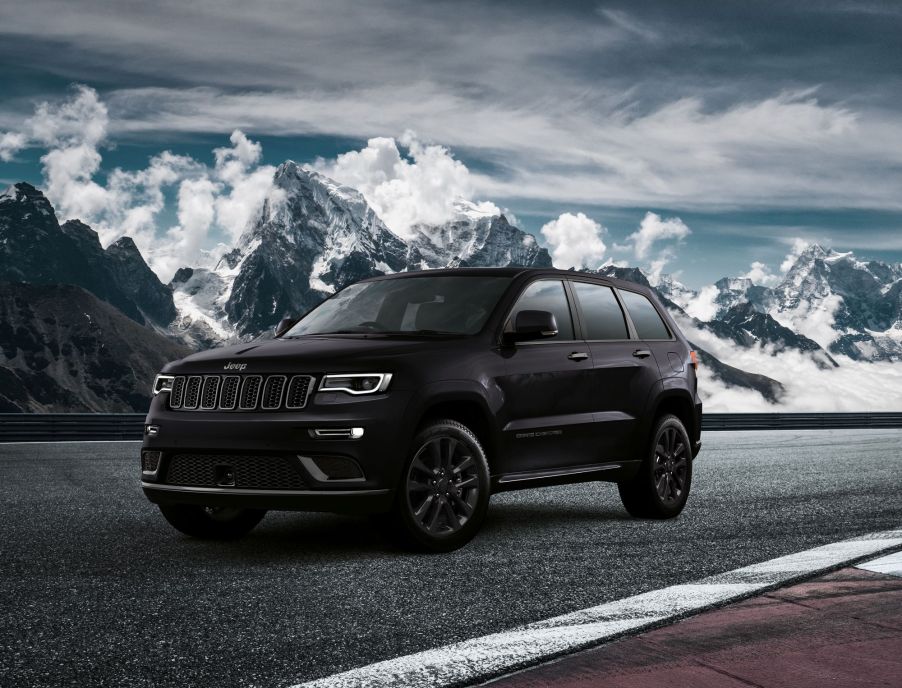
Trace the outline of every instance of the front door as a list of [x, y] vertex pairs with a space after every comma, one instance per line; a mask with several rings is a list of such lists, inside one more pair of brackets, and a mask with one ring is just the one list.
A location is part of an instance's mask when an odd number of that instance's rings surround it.
[[503, 438], [505, 448], [499, 472], [512, 473], [575, 466], [585, 462], [591, 448], [590, 437], [594, 421], [591, 397], [592, 360], [585, 342], [576, 338], [576, 330], [567, 293], [561, 280], [545, 279], [529, 283], [510, 313], [506, 328], [512, 330], [512, 324], [519, 310], [544, 310], [554, 313], [559, 331], [555, 337], [507, 346], [502, 353], [506, 357], [505, 375], [498, 381], [505, 395], [505, 411], [503, 421]]

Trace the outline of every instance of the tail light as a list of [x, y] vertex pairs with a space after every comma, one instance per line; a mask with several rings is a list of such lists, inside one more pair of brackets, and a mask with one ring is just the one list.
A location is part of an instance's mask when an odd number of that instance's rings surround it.
[[690, 360], [693, 367], [697, 372], [699, 364], [697, 353], [694, 350], [690, 350]]

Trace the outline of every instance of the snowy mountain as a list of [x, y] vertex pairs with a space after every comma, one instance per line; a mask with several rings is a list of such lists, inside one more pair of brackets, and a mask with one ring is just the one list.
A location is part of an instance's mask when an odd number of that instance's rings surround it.
[[[89, 378], [109, 363], [105, 352], [116, 346], [116, 331], [129, 332], [123, 355], [144, 351], [139, 332], [146, 331], [146, 344], [160, 351], [206, 348], [267, 335], [282, 316], [302, 314], [345, 285], [370, 276], [401, 271], [457, 266], [552, 266], [550, 257], [533, 236], [518, 229], [490, 204], [456, 203], [454, 217], [439, 225], [416, 225], [405, 239], [392, 232], [357, 191], [288, 160], [275, 171], [273, 188], [259, 212], [233, 246], [226, 247], [211, 265], [181, 267], [168, 285], [161, 284], [129, 237], [123, 237], [104, 249], [93, 229], [75, 219], [60, 225], [44, 194], [28, 184], [18, 184], [0, 195], [0, 289], [5, 297], [29, 293], [30, 285], [48, 287], [32, 294], [42, 300], [42, 311], [22, 310], [28, 303], [7, 298], [5, 307], [16, 328], [0, 328], [0, 372], [14, 394], [5, 401], [21, 409], [101, 409], [103, 394], [109, 392], [117, 409], [141, 404], [134, 368], [117, 367], [103, 390], [90, 391]], [[776, 286], [764, 287], [744, 277], [726, 277], [696, 292], [669, 275], [656, 276], [652, 284], [639, 268], [607, 265], [597, 272], [654, 287], [700, 355], [703, 397], [717, 409], [768, 410], [775, 408], [850, 410], [902, 403], [902, 397], [885, 394], [888, 381], [902, 378], [902, 336], [902, 267], [813, 246], [802, 253]], [[66, 300], [78, 301], [83, 315], [72, 319], [65, 314]], [[66, 369], [66, 359], [76, 350], [84, 363]], [[127, 315], [139, 330], [120, 324], [114, 313]], [[47, 385], [61, 375], [68, 381], [59, 389]], [[105, 322], [99, 331], [81, 322]], [[67, 324], [47, 330], [51, 321]]]
[[[662, 291], [690, 315], [704, 321], [725, 320], [732, 309], [745, 305], [760, 313], [768, 315], [786, 329], [832, 353], [845, 355], [855, 360], [876, 361], [902, 361], [902, 265], [859, 260], [851, 252], [841, 253], [813, 244], [800, 254], [781, 281], [774, 287], [755, 285], [747, 278], [724, 278], [698, 291], [674, 288], [671, 280], [664, 281]], [[801, 342], [802, 349], [811, 346]]]
[[192, 342], [208, 345], [268, 332], [284, 315], [304, 313], [339, 288], [363, 278], [400, 271], [464, 265], [477, 266], [510, 265], [551, 266], [550, 256], [534, 237], [509, 224], [504, 215], [483, 212], [475, 204], [459, 201], [456, 215], [450, 222], [436, 226], [417, 225], [409, 242], [390, 231], [359, 192], [290, 161], [280, 165], [274, 177], [274, 189], [260, 213], [233, 247], [210, 269], [180, 269], [171, 284], [179, 315], [174, 327]]
[[535, 237], [511, 225], [504, 215], [482, 209], [474, 203], [461, 200], [455, 204], [455, 217], [445, 224], [431, 226], [422, 224], [414, 226], [414, 237], [409, 241], [410, 249], [408, 260], [408, 269], [429, 269], [456, 266], [480, 267], [518, 265], [534, 267], [552, 267], [552, 262], [547, 250], [539, 246]]
[[42, 192], [27, 183], [18, 183], [0, 194], [0, 281], [45, 284], [73, 284], [81, 287], [114, 306], [140, 324], [150, 323], [162, 328], [168, 326], [176, 314], [170, 290], [162, 284], [146, 263], [132, 240], [125, 237], [103, 249], [96, 232], [76, 219], [59, 225], [53, 208]]

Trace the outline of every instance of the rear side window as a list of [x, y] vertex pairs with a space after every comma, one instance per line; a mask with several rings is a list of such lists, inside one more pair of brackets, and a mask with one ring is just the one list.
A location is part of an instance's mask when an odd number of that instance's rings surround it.
[[573, 282], [574, 286], [584, 319], [585, 338], [591, 340], [609, 340], [628, 339], [629, 335], [623, 313], [611, 287], [581, 282]]
[[548, 311], [554, 314], [558, 328], [558, 334], [549, 340], [572, 340], [574, 336], [573, 324], [566, 295], [562, 282], [557, 280], [540, 280], [529, 285], [519, 298], [515, 305], [505, 328], [506, 331], [512, 331], [517, 313], [523, 310], [541, 310]]
[[639, 339], [670, 339], [671, 335], [667, 327], [651, 302], [643, 295], [635, 292], [620, 290], [620, 294], [636, 329]]

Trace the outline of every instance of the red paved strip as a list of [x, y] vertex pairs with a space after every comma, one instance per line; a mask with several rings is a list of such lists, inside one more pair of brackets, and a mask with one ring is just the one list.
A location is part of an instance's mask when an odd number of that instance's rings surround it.
[[672, 625], [583, 652], [491, 682], [491, 688], [581, 687], [631, 688], [659, 686], [792, 688], [835, 686], [902, 688], [902, 578], [850, 568], [801, 584], [781, 589], [682, 621]]

